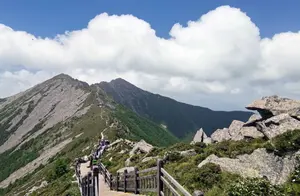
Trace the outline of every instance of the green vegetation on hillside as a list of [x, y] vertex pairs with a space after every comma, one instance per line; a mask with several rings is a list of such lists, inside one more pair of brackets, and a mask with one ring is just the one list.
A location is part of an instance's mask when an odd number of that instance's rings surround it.
[[120, 106], [119, 106], [114, 114], [117, 119], [121, 121], [121, 123], [129, 128], [129, 132], [125, 137], [129, 139], [136, 140], [144, 139], [147, 142], [154, 145], [159, 146], [168, 146], [177, 142], [178, 140], [176, 137], [171, 134], [168, 130], [163, 128], [147, 119], [139, 116], [130, 110], [124, 107]]
[[[30, 140], [24, 144], [17, 150], [12, 149], [0, 155], [0, 180], [4, 179], [13, 172], [38, 157], [43, 151], [43, 147], [48, 146], [53, 146], [68, 138], [72, 138], [72, 142], [65, 146], [55, 157], [51, 158], [45, 166], [41, 166], [35, 171], [18, 180], [5, 189], [0, 189], [0, 195], [17, 196], [23, 195], [34, 186], [39, 186], [43, 181], [47, 181], [48, 185], [32, 194], [33, 195], [68, 195], [78, 195], [78, 186], [71, 182], [76, 179], [71, 178], [75, 171], [69, 167], [74, 159], [88, 154], [93, 150], [94, 145], [98, 140], [101, 135], [101, 132], [105, 130], [105, 135], [111, 140], [119, 138], [127, 138], [137, 140], [144, 139], [150, 143], [160, 146], [165, 146], [176, 143], [177, 139], [165, 129], [146, 119], [141, 118], [129, 110], [120, 108], [114, 111], [104, 107], [100, 108], [93, 105], [87, 113], [81, 117], [75, 117], [63, 123], [59, 123], [36, 138]], [[120, 165], [116, 165], [115, 168], [120, 167]]]
[[194, 134], [199, 128], [203, 128], [205, 132], [209, 135], [217, 129], [227, 127], [231, 124], [232, 120], [236, 120], [247, 121], [252, 114], [251, 112], [235, 111], [230, 112], [214, 111], [204, 107], [195, 106], [175, 101], [174, 99], [151, 93], [143, 90], [122, 79], [117, 79], [108, 83], [106, 82], [102, 82], [98, 85], [119, 104], [122, 104], [138, 114], [139, 115], [145, 117], [158, 124], [163, 124], [167, 126], [167, 129], [177, 137], [186, 140], [191, 139]]
[[[165, 169], [182, 185], [190, 192], [196, 190], [200, 190], [204, 191], [206, 196], [257, 196], [279, 196], [300, 195], [300, 165], [296, 170], [285, 184], [281, 186], [277, 186], [270, 184], [270, 182], [264, 179], [245, 179], [237, 175], [222, 171], [219, 166], [212, 164], [207, 164], [200, 168], [197, 166], [206, 158], [212, 154], [222, 157], [236, 158], [239, 155], [252, 153], [256, 148], [266, 148], [271, 153], [273, 152], [279, 156], [283, 156], [289, 153], [293, 153], [300, 150], [300, 130], [289, 131], [268, 141], [263, 139], [256, 139], [244, 141], [227, 141], [206, 145], [203, 143], [197, 143], [194, 145], [183, 143], [178, 143], [169, 147], [154, 148], [149, 154], [140, 154], [134, 155], [131, 159], [131, 166], [137, 166], [140, 170], [156, 166], [156, 160], [155, 158], [143, 163], [140, 161], [147, 157], [166, 157]], [[125, 166], [125, 161], [129, 156], [127, 150], [124, 154], [118, 153], [122, 150], [114, 147], [114, 150], [106, 153], [102, 161], [112, 173]], [[177, 152], [193, 149], [198, 153], [194, 156], [186, 157], [182, 156]], [[109, 161], [111, 157], [113, 161]], [[127, 149], [125, 147], [121, 149]]]
[[0, 155], [0, 181], [2, 181], [5, 179], [12, 173], [16, 170], [24, 166], [35, 159], [39, 156], [38, 150], [39, 150], [37, 146], [36, 145], [36, 140], [33, 140], [33, 139], [22, 145], [20, 149], [14, 151], [14, 149], [9, 150], [1, 154]]

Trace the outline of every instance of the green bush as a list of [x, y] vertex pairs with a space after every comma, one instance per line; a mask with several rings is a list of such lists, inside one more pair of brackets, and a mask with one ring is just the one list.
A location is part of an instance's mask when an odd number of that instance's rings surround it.
[[183, 158], [180, 154], [179, 152], [169, 152], [165, 155], [167, 156], [166, 160], [172, 162], [178, 161]]
[[273, 150], [276, 155], [283, 156], [288, 153], [298, 151], [300, 148], [300, 130], [296, 130], [292, 131], [288, 131], [272, 139], [271, 141], [274, 147]]
[[229, 196], [284, 196], [284, 194], [282, 188], [270, 184], [270, 182], [266, 180], [258, 178], [254, 178], [250, 179], [248, 178], [249, 179], [244, 179], [238, 182], [231, 184], [227, 192]]
[[219, 166], [212, 163], [205, 164], [205, 165], [200, 168], [199, 168], [190, 161], [190, 162], [177, 163], [173, 163], [166, 165], [166, 168], [169, 173], [183, 186], [189, 191], [191, 192], [195, 190], [199, 190], [206, 191], [213, 187], [215, 185], [219, 184], [222, 178], [222, 174], [221, 170]]
[[49, 182], [54, 181], [54, 180], [59, 178], [65, 174], [68, 173], [69, 169], [68, 166], [68, 161], [67, 159], [63, 159], [62, 158], [58, 159], [55, 163], [54, 166], [48, 173], [46, 177], [47, 181]]
[[239, 141], [225, 141], [210, 145], [205, 149], [205, 152], [207, 155], [214, 154], [220, 157], [225, 157], [236, 158], [237, 155], [246, 154], [251, 154], [255, 149], [264, 147], [265, 141], [266, 140], [260, 139], [252, 139], [254, 140], [244, 141], [245, 140]]

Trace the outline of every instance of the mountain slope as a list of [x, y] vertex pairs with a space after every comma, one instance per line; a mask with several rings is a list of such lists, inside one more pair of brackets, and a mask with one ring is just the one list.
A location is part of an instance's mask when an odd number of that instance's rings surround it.
[[55, 165], [56, 160], [60, 159], [73, 160], [79, 156], [89, 154], [94, 145], [102, 133], [108, 140], [114, 140], [120, 138], [126, 138], [132, 140], [138, 140], [143, 139], [148, 142], [158, 146], [167, 146], [177, 142], [177, 138], [172, 135], [169, 131], [150, 121], [135, 114], [127, 109], [120, 106], [108, 97], [101, 89], [94, 85], [90, 86], [86, 83], [74, 79], [67, 75], [61, 74], [16, 95], [1, 100], [0, 107], [0, 195], [6, 193], [6, 195], [24, 195], [34, 186], [38, 186], [45, 180], [51, 183], [49, 190], [45, 195], [60, 195], [71, 188], [75, 188], [72, 184], [72, 171], [70, 170], [66, 179], [61, 181], [67, 182], [66, 189], [62, 190], [58, 187], [54, 188], [56, 183], [59, 185], [59, 179], [55, 180], [44, 179]]
[[146, 117], [159, 124], [164, 124], [176, 137], [182, 138], [193, 135], [201, 126], [205, 131], [209, 135], [218, 128], [228, 127], [233, 119], [244, 121], [248, 120], [252, 113], [248, 112], [238, 111], [227, 112], [221, 111], [214, 111], [207, 108], [181, 103], [167, 97], [145, 91], [135, 86], [124, 80], [119, 78], [110, 82], [102, 82], [97, 85], [101, 88], [117, 102], [126, 106], [141, 116]]

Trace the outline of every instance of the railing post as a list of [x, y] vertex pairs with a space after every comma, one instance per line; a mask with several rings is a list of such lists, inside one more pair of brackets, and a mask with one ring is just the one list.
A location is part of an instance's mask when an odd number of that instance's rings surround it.
[[134, 170], [134, 183], [135, 187], [134, 185], [135, 188], [134, 193], [137, 194], [138, 194], [138, 187], [139, 189], [138, 184], [138, 174], [139, 176], [138, 172], [138, 168], [135, 167]]
[[86, 183], [85, 176], [82, 180], [82, 192], [83, 196], [86, 196]]
[[94, 195], [97, 196], [98, 196], [99, 192], [99, 167], [94, 167], [93, 170], [93, 181], [94, 193], [95, 191]]
[[161, 169], [163, 165], [163, 163], [161, 159], [158, 159], [157, 162], [157, 195], [160, 196], [162, 191], [163, 191], [163, 183], [161, 179], [162, 174]]
[[90, 188], [89, 177], [88, 175], [86, 179], [87, 191], [87, 196], [90, 196]]
[[112, 177], [113, 178], [112, 174], [111, 173], [110, 176], [110, 182], [109, 187], [110, 185], [110, 190], [114, 189], [113, 188], [112, 186], [114, 185], [112, 185], [113, 181]]
[[119, 185], [119, 173], [117, 171], [116, 180], [116, 191], [118, 191]]
[[127, 173], [128, 173], [126, 169], [125, 169], [123, 174], [124, 176], [123, 175], [124, 179], [124, 192], [126, 192], [126, 188], [127, 184], [126, 179]]
[[90, 171], [88, 174], [88, 185], [89, 187], [88, 196], [93, 196], [93, 187], [92, 178], [92, 174]]
[[104, 165], [104, 181], [106, 184], [106, 179], [107, 177], [105, 176], [107, 175], [106, 171], [107, 173], [106, 168]]

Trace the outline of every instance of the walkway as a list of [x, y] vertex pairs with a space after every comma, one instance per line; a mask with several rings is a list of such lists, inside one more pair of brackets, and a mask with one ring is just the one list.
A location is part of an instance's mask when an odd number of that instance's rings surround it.
[[[125, 193], [121, 192], [111, 191], [107, 185], [106, 183], [105, 185], [104, 179], [102, 175], [99, 175], [99, 196], [133, 196], [136, 194]], [[89, 162], [85, 163], [82, 163], [80, 166], [81, 175], [83, 176], [87, 175], [89, 171], [91, 171], [89, 167], [88, 169], [89, 163]]]
[[104, 183], [104, 179], [102, 175], [100, 175], [99, 178], [99, 184], [100, 190], [99, 195], [102, 196], [132, 196], [136, 194], [125, 193], [121, 192], [111, 191], [107, 185], [107, 184]]

